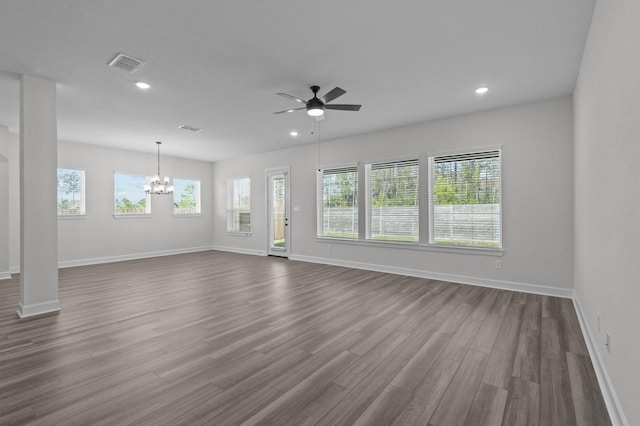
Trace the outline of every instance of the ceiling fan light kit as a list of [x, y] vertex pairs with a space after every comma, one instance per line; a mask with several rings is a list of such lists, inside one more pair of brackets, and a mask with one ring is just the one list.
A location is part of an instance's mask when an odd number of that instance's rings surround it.
[[321, 117], [327, 109], [350, 111], [359, 111], [362, 105], [346, 104], [328, 104], [333, 100], [346, 93], [343, 89], [336, 87], [320, 98], [318, 98], [317, 93], [321, 87], [313, 85], [310, 88], [314, 96], [307, 101], [297, 97], [283, 93], [277, 93], [277, 95], [282, 96], [299, 103], [305, 104], [305, 106], [303, 107], [274, 112], [274, 114], [288, 113], [294, 111], [306, 109], [308, 115], [314, 117]]

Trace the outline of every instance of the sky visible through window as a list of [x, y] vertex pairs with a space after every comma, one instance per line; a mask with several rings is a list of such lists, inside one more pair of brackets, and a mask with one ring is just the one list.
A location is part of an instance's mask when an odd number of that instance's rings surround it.
[[114, 177], [115, 181], [115, 214], [151, 214], [149, 196], [144, 192], [144, 187], [147, 182], [147, 177], [140, 175], [131, 175], [115, 173]]
[[146, 184], [146, 180], [145, 176], [121, 174], [116, 174], [116, 192], [115, 197], [119, 200], [125, 199], [125, 198], [134, 203], [146, 198], [146, 195], [144, 191], [144, 185]]
[[190, 180], [180, 179], [174, 179], [174, 194], [180, 194], [184, 192], [185, 188], [188, 184], [194, 182]]
[[[63, 200], [67, 199], [71, 199], [71, 196], [80, 193], [80, 175], [81, 171], [72, 169], [68, 169], [58, 168], [57, 171], [58, 182], [57, 191], [57, 198], [59, 203]], [[75, 176], [78, 183], [77, 187], [72, 185], [65, 185], [64, 179], [62, 178], [66, 176]]]
[[81, 215], [85, 214], [84, 207], [84, 170], [57, 168], [57, 203], [58, 215]]

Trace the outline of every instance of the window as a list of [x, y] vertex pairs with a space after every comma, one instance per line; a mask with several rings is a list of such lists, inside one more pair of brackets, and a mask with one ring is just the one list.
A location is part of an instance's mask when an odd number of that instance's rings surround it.
[[151, 214], [150, 195], [145, 193], [144, 187], [151, 180], [147, 177], [139, 175], [133, 175], [118, 173], [114, 173], [115, 211], [115, 215], [142, 215]]
[[227, 230], [230, 232], [250, 232], [250, 177], [244, 177], [242, 178], [233, 178], [228, 180], [228, 198], [227, 221]]
[[318, 236], [323, 237], [358, 239], [358, 206], [357, 202], [358, 184], [358, 173], [357, 166], [343, 168], [325, 169], [319, 174], [318, 203], [319, 208], [318, 217]]
[[430, 190], [429, 205], [430, 209], [429, 244], [475, 247], [502, 248], [501, 231], [501, 150], [488, 151], [429, 157], [429, 184]]
[[367, 202], [366, 217], [366, 238], [372, 240], [379, 240], [401, 242], [419, 242], [419, 201], [418, 194], [419, 167], [417, 158], [403, 161], [367, 164], [366, 169]]
[[81, 170], [57, 168], [57, 206], [58, 216], [64, 216], [85, 215], [85, 172]]
[[173, 209], [173, 213], [177, 215], [201, 214], [200, 189], [200, 181], [198, 180], [184, 179], [174, 178]]

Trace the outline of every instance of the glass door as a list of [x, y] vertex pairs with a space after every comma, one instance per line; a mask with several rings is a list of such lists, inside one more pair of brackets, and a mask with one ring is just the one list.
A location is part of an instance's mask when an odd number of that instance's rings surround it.
[[288, 257], [289, 253], [289, 236], [290, 232], [289, 209], [289, 186], [288, 169], [280, 169], [267, 171], [268, 189], [268, 233], [269, 237], [268, 246], [268, 255]]

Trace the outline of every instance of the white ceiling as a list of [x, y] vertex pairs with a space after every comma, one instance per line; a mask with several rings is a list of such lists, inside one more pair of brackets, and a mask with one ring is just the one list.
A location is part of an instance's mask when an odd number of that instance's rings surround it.
[[[318, 141], [318, 132], [310, 133], [317, 124], [322, 141], [461, 114], [570, 94], [574, 87], [595, 0], [487, 0], [465, 1], [439, 0], [183, 0], [56, 0], [2, 0], [0, 7], [0, 124], [19, 130], [19, 74], [29, 74], [58, 82], [58, 131], [59, 139], [155, 153], [155, 140], [163, 140], [162, 154], [213, 161]], [[301, 106], [274, 93], [283, 92], [306, 99], [311, 98], [310, 85], [321, 85], [320, 95], [338, 85], [348, 92], [332, 103], [362, 103], [361, 112], [327, 111], [325, 120], [315, 123], [304, 111], [275, 115], [271, 112]], [[134, 74], [106, 66], [119, 52], [144, 60], [147, 64]], [[203, 132], [193, 133], [176, 128], [180, 123], [204, 128]], [[474, 94], [475, 87], [487, 83], [492, 90], [483, 97]], [[133, 83], [142, 80], [153, 86], [148, 92], [137, 89]], [[288, 134], [294, 129], [301, 133], [296, 139]]]

